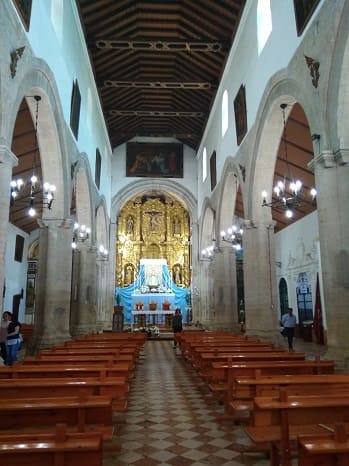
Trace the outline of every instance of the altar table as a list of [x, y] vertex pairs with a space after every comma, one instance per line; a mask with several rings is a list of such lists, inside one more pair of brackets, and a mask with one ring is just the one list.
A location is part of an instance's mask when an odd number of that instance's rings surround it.
[[165, 316], [168, 315], [172, 315], [174, 314], [174, 310], [151, 310], [146, 309], [142, 310], [132, 310], [131, 313], [132, 315], [131, 328], [133, 328], [133, 326], [137, 324], [137, 317], [140, 316], [145, 316], [145, 323], [146, 325], [150, 324], [154, 325], [165, 322]]

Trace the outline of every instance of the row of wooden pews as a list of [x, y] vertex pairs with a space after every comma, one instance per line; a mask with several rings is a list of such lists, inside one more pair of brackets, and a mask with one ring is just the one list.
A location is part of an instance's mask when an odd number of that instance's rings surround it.
[[222, 418], [246, 422], [245, 431], [254, 444], [249, 448], [241, 447], [241, 451], [269, 451], [271, 466], [292, 466], [291, 453], [298, 451], [298, 464], [302, 466], [329, 465], [349, 465], [349, 374], [334, 374], [334, 362], [326, 360], [306, 360], [303, 353], [289, 353], [264, 342], [243, 336], [217, 332], [186, 333], [177, 335], [178, 342], [186, 359], [206, 382], [215, 398], [224, 403], [225, 414]]
[[114, 427], [113, 413], [126, 411], [130, 382], [142, 347], [145, 341], [145, 334], [106, 333], [86, 336], [77, 340], [67, 342], [61, 346], [42, 351], [34, 357], [26, 357], [22, 364], [0, 367], [0, 463], [9, 466], [27, 465], [70, 466], [82, 461], [91, 466], [102, 466], [102, 444], [112, 439]]

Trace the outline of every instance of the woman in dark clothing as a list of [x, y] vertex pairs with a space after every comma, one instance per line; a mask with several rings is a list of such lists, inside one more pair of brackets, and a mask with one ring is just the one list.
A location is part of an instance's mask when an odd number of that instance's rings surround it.
[[[172, 327], [173, 329], [174, 334], [182, 331], [183, 327], [182, 326], [182, 317], [181, 310], [178, 308], [177, 308], [173, 317]], [[174, 335], [174, 348], [178, 347], [177, 346], [177, 343], [176, 336]]]
[[7, 314], [9, 323], [7, 329], [6, 351], [7, 355], [6, 361], [6, 365], [12, 366], [15, 361], [17, 361], [17, 355], [20, 345], [19, 333], [21, 324], [17, 321], [13, 321], [12, 318], [13, 318], [12, 313], [6, 311], [5, 314]]

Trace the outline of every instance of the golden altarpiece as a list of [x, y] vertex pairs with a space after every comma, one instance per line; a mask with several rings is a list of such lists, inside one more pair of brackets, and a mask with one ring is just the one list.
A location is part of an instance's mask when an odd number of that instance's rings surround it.
[[118, 220], [116, 250], [116, 270], [115, 285], [120, 288], [128, 286], [134, 282], [137, 276], [141, 259], [166, 259], [173, 283], [179, 286], [188, 289], [191, 280], [190, 267], [191, 260], [190, 253], [190, 225], [188, 212], [178, 201], [167, 195], [155, 193], [136, 197], [126, 203], [120, 213]]

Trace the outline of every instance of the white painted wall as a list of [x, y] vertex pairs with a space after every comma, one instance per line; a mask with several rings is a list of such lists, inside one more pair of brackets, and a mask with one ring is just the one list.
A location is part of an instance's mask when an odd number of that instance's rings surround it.
[[108, 213], [110, 213], [111, 186], [110, 181], [110, 169], [111, 149], [107, 132], [91, 67], [87, 50], [84, 44], [84, 36], [81, 28], [78, 14], [74, 0], [37, 0], [33, 2], [30, 29], [28, 33], [28, 38], [35, 55], [45, 61], [53, 72], [58, 90], [64, 117], [68, 128], [70, 128], [70, 113], [72, 88], [74, 80], [78, 80], [81, 97], [81, 108], [79, 130], [77, 145], [79, 152], [87, 154], [91, 168], [91, 172], [94, 180], [96, 147], [100, 150], [102, 157], [100, 192], [106, 197]]
[[[114, 156], [112, 162], [112, 169], [111, 173], [112, 177], [112, 194], [113, 196], [124, 189], [128, 185], [133, 182], [138, 181], [145, 178], [133, 177], [126, 177], [126, 143], [117, 147], [114, 151]], [[190, 191], [195, 198], [197, 198], [197, 168], [195, 156], [196, 156], [195, 151], [185, 145], [183, 147], [183, 178], [169, 178], [179, 184], [183, 185], [186, 189]], [[165, 143], [179, 143], [178, 140], [171, 138], [147, 138], [135, 138], [130, 141], [134, 142]], [[154, 179], [154, 183], [156, 183], [156, 179]]]
[[[24, 323], [25, 300], [27, 269], [27, 259], [28, 247], [30, 243], [30, 236], [18, 228], [9, 223], [8, 226], [8, 236], [5, 260], [6, 266], [6, 277], [5, 281], [6, 291], [3, 303], [3, 309], [12, 312], [12, 304], [13, 296], [21, 293], [21, 289], [23, 288], [24, 295], [20, 302], [19, 315], [19, 321]], [[24, 245], [22, 262], [18, 262], [14, 260], [15, 251], [16, 235], [24, 236]]]
[[[275, 73], [288, 65], [301, 41], [302, 37], [297, 37], [293, 0], [271, 0], [271, 5], [273, 24], [273, 30], [261, 54], [258, 57], [257, 40], [257, 0], [248, 0], [239, 27], [234, 44], [231, 50], [207, 125], [197, 154], [198, 160], [197, 172], [202, 174], [202, 151], [206, 145], [208, 160], [215, 149], [217, 153], [217, 182], [221, 177], [225, 159], [229, 156], [236, 156], [239, 148], [236, 142], [236, 135], [234, 109], [234, 99], [242, 83], [246, 89], [246, 96], [248, 131], [256, 124], [256, 115], [265, 89], [269, 80]], [[221, 137], [221, 103], [224, 90], [228, 90], [229, 98], [229, 127], [223, 139]], [[198, 210], [200, 213], [205, 198], [211, 196], [210, 177], [203, 184], [201, 175], [199, 181], [199, 189]], [[316, 20], [316, 14], [320, 9], [323, 2], [321, 0], [308, 26]]]
[[[277, 280], [278, 285], [282, 277], [287, 281], [289, 305], [293, 308], [298, 321], [296, 286], [298, 275], [302, 272], [306, 272], [311, 282], [313, 301], [313, 313], [314, 315], [316, 291], [316, 276], [318, 271], [321, 277], [319, 241], [318, 216], [316, 211], [307, 216], [279, 232], [275, 234], [275, 253]], [[326, 314], [322, 300], [322, 311], [324, 317]], [[280, 315], [280, 303], [278, 299], [277, 308]]]

